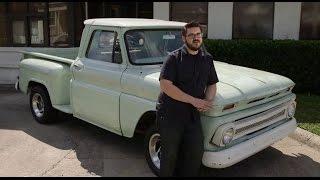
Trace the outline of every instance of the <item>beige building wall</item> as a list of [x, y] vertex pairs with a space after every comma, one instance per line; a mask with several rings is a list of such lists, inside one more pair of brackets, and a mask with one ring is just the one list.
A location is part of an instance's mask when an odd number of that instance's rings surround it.
[[301, 11], [301, 2], [275, 2], [274, 13], [274, 24], [273, 39], [291, 39], [298, 40], [299, 38], [300, 21]]
[[168, 20], [171, 18], [169, 17], [170, 13], [169, 2], [154, 2], [153, 5], [153, 18], [155, 19]]
[[211, 39], [232, 39], [232, 35], [233, 9], [233, 2], [209, 2], [208, 5], [208, 38]]

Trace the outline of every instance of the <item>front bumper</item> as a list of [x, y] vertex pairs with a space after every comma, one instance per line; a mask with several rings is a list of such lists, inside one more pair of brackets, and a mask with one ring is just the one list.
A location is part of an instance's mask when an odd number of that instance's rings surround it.
[[294, 132], [297, 127], [296, 119], [295, 118], [283, 124], [253, 138], [231, 147], [222, 151], [214, 152], [205, 151], [203, 155], [202, 162], [205, 166], [212, 168], [223, 168], [228, 167], [235, 164], [248, 157], [255, 154], [260, 151], [268, 147], [274, 143], [286, 137], [291, 133]]

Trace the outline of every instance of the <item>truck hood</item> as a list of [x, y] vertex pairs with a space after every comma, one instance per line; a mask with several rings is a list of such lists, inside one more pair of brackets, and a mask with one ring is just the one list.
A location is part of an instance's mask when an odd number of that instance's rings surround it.
[[[294, 82], [288, 78], [283, 76], [268, 72], [250, 68], [243, 67], [215, 61], [214, 63], [219, 80], [217, 84], [217, 93], [213, 104], [216, 110], [223, 108], [223, 106], [230, 104], [236, 103], [237, 108], [233, 108], [238, 110], [246, 108], [250, 106], [259, 104], [259, 102], [267, 102], [278, 97], [278, 98], [289, 93], [291, 93], [289, 87], [294, 87]], [[160, 91], [159, 82], [160, 68], [159, 68], [148, 71], [148, 70], [143, 73], [143, 78], [142, 91], [144, 95], [148, 99], [156, 100]]]

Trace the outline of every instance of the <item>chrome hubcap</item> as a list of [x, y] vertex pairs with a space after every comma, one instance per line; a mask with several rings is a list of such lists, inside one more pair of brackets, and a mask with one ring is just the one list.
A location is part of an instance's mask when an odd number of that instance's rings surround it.
[[44, 112], [44, 105], [43, 100], [40, 94], [39, 93], [35, 93], [32, 98], [32, 107], [34, 112], [37, 117], [41, 118], [43, 116]]
[[160, 138], [160, 134], [158, 133], [152, 135], [149, 141], [149, 151], [150, 157], [154, 165], [159, 169], [160, 169], [160, 161], [161, 153]]

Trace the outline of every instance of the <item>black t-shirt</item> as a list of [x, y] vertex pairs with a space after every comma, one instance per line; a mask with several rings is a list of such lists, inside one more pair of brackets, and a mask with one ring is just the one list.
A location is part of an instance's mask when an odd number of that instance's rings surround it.
[[[159, 79], [166, 79], [172, 81], [174, 85], [184, 92], [194, 97], [205, 99], [205, 88], [209, 85], [219, 82], [213, 62], [213, 58], [212, 55], [205, 51], [200, 49], [197, 55], [193, 55], [188, 53], [186, 48], [187, 47], [183, 46], [170, 54], [162, 67]], [[174, 102], [175, 105], [190, 106], [186, 103], [181, 102], [173, 99], [167, 95], [163, 92], [161, 92], [157, 101], [161, 104], [171, 104]]]

